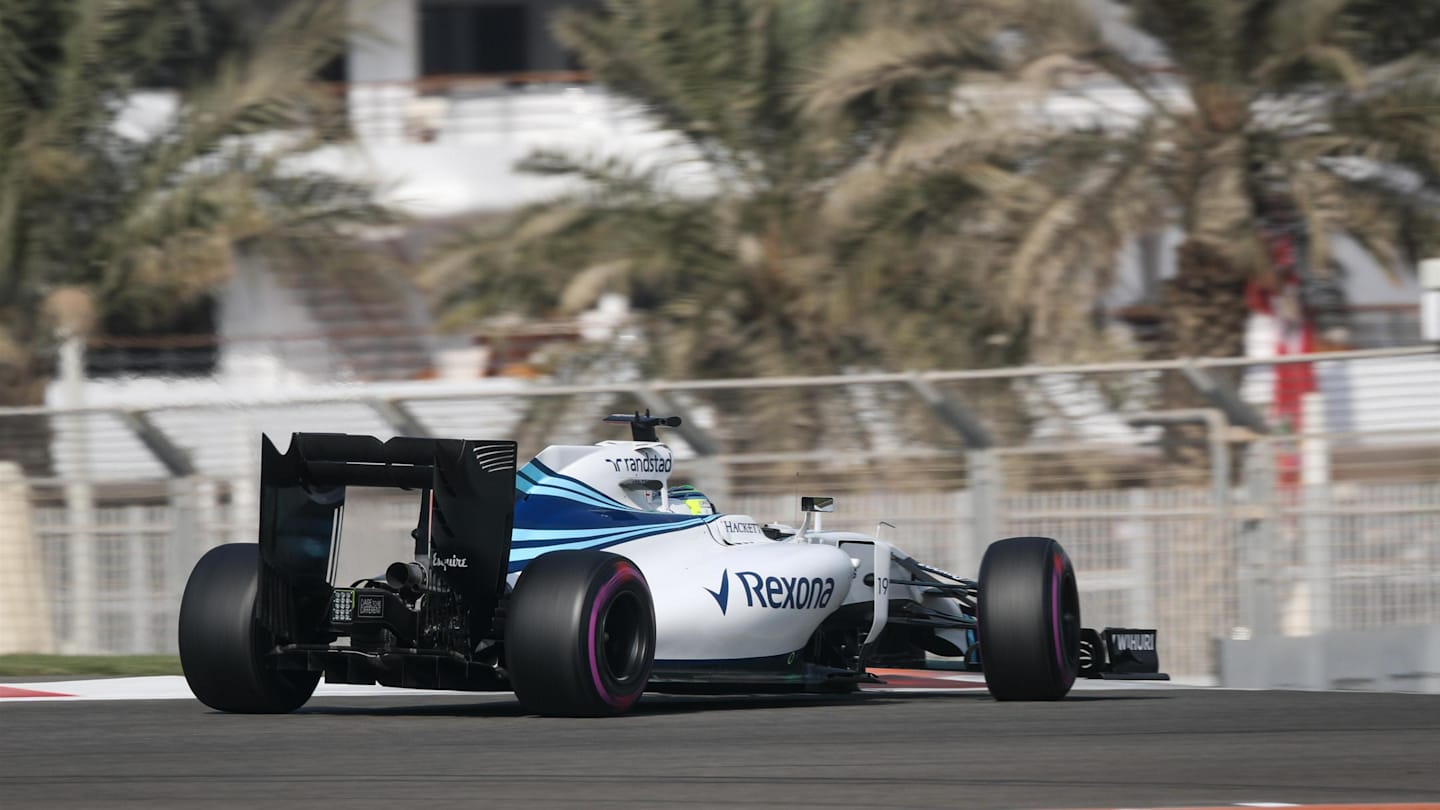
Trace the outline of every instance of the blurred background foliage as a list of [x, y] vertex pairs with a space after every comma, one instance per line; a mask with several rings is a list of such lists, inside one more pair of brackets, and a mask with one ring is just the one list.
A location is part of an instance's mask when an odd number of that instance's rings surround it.
[[[567, 194], [477, 223], [436, 250], [422, 270], [444, 323], [469, 328], [491, 315], [571, 316], [613, 291], [629, 297], [641, 338], [612, 348], [635, 373], [684, 378], [1000, 365], [1113, 358], [1140, 351], [1107, 329], [1101, 299], [1114, 286], [1118, 252], [1138, 237], [1175, 227], [1184, 235], [1161, 299], [1157, 356], [1239, 354], [1250, 288], [1277, 285], [1264, 234], [1278, 222], [1303, 229], [1306, 267], [1319, 279], [1338, 273], [1328, 237], [1346, 233], [1395, 273], [1436, 249], [1440, 177], [1440, 4], [1339, 0], [610, 0], [595, 9], [567, 9], [553, 20], [559, 38], [598, 82], [642, 107], [675, 142], [639, 161], [547, 151], [530, 156], [525, 169], [571, 180]], [[0, 405], [38, 401], [58, 337], [101, 326], [110, 336], [202, 331], [238, 256], [262, 252], [274, 267], [351, 268], [378, 262], [354, 228], [395, 221], [367, 186], [296, 167], [292, 159], [347, 137], [337, 96], [321, 84], [351, 37], [342, 0], [0, 0]], [[1058, 97], [1090, 103], [1087, 118], [1057, 118], [1048, 105]], [[1105, 106], [1116, 87], [1132, 96], [1123, 108]]]
[[638, 361], [649, 372], [673, 377], [830, 372], [841, 368], [947, 366], [1008, 362], [1024, 355], [1016, 330], [979, 303], [985, 268], [965, 266], [950, 245], [927, 241], [935, 224], [924, 211], [938, 200], [968, 193], [936, 183], [909, 188], [853, 217], [840, 210], [845, 175], [870, 158], [874, 123], [849, 119], [823, 125], [805, 112], [801, 92], [831, 50], [875, 22], [867, 4], [818, 1], [640, 2], [609, 3], [601, 14], [570, 11], [556, 21], [560, 37], [603, 84], [639, 102], [682, 142], [642, 165], [581, 155], [538, 153], [527, 162], [528, 169], [576, 178], [576, 192], [486, 224], [449, 245], [427, 271], [427, 282], [441, 289], [450, 318], [463, 323], [522, 304], [534, 313], [579, 311], [606, 290], [626, 293], [650, 336]]
[[262, 251], [273, 263], [343, 267], [374, 260], [354, 239], [353, 226], [393, 221], [394, 215], [374, 202], [371, 188], [322, 173], [295, 170], [292, 159], [345, 136], [336, 96], [316, 80], [343, 51], [348, 34], [344, 0], [266, 2], [266, 14], [254, 14], [254, 3], [237, 0], [0, 0], [0, 405], [37, 403], [53, 370], [53, 343], [65, 334], [84, 334], [100, 323], [108, 335], [195, 332], [210, 324], [213, 292], [228, 279], [238, 254]]
[[[1098, 309], [1124, 244], [1169, 226], [1184, 229], [1175, 274], [1162, 291], [1156, 356], [1234, 355], [1242, 352], [1247, 288], [1278, 285], [1263, 237], [1276, 223], [1303, 227], [1306, 266], [1320, 280], [1337, 273], [1328, 237], [1347, 233], [1396, 274], [1436, 247], [1440, 188], [1440, 4], [1397, 4], [1366, 0], [870, 0], [610, 0], [598, 11], [569, 11], [557, 21], [558, 33], [600, 82], [636, 101], [681, 138], [683, 147], [636, 164], [569, 154], [536, 153], [526, 167], [575, 179], [572, 193], [463, 233], [436, 255], [424, 274], [452, 323], [522, 308], [534, 315], [582, 310], [606, 290], [628, 293], [650, 336], [638, 358], [650, 373], [679, 377], [990, 365], [1115, 357], [1133, 351], [1102, 330]], [[1043, 111], [1056, 94], [1093, 101], [1102, 113], [1082, 122], [1058, 122]], [[1098, 90], [1124, 87], [1140, 103], [1108, 111]]]

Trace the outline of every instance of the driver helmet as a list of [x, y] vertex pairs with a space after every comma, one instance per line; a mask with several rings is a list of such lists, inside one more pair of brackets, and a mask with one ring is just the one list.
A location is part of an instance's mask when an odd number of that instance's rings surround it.
[[715, 514], [716, 510], [710, 499], [691, 485], [682, 485], [669, 489], [669, 510], [675, 513], [697, 515], [708, 515]]

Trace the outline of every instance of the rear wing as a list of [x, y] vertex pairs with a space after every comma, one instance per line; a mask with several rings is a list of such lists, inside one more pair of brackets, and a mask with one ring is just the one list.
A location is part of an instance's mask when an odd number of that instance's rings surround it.
[[255, 618], [281, 641], [313, 642], [324, 630], [338, 552], [347, 486], [411, 489], [418, 492], [417, 528], [414, 533], [416, 557], [428, 563], [430, 587], [452, 591], [463, 602], [472, 640], [493, 634], [496, 607], [504, 588], [512, 534], [517, 448], [516, 442], [396, 437], [384, 442], [371, 436], [319, 433], [293, 433], [288, 450], [282, 455], [267, 436], [262, 436], [259, 546], [261, 566]]

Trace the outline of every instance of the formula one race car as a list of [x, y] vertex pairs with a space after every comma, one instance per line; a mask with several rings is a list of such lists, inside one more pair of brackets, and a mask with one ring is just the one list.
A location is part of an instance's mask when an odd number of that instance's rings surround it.
[[[1125, 673], [1157, 677], [1154, 630], [1082, 631], [1075, 574], [1064, 550], [1052, 538], [1020, 537], [997, 541], [986, 550], [977, 582], [922, 564], [874, 535], [820, 530], [820, 514], [834, 509], [833, 498], [802, 498], [805, 521], [798, 529], [719, 511], [693, 487], [669, 488], [673, 454], [657, 437], [656, 427], [679, 425], [677, 418], [644, 414], [607, 417], [629, 425], [633, 440], [547, 448], [517, 472], [515, 442], [294, 434], [284, 455], [262, 437], [260, 543], [216, 546], [199, 560], [187, 584], [180, 612], [179, 649], [185, 677], [198, 699], [219, 711], [259, 713], [288, 712], [307, 702], [322, 675], [327, 681], [428, 689], [514, 691], [525, 708], [544, 715], [611, 715], [631, 709], [643, 691], [725, 693], [850, 690], [875, 679], [867, 666], [934, 666], [934, 656], [954, 658], [956, 667], [982, 671], [991, 693], [999, 700], [1055, 700], [1067, 694], [1077, 676]], [[383, 575], [347, 586], [334, 582], [346, 486], [399, 487], [420, 492], [413, 560], [395, 561]]]

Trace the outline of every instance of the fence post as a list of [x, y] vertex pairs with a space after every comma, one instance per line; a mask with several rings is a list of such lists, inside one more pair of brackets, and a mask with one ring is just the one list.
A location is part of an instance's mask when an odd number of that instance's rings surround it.
[[[259, 491], [256, 483], [258, 472], [252, 476], [238, 477], [231, 479], [230, 513], [232, 533], [235, 542], [258, 542]], [[202, 554], [220, 543], [216, 537], [199, 538], [196, 547], [198, 554]]]
[[[178, 633], [178, 611], [190, 568], [203, 550], [202, 541], [213, 542], [205, 527], [207, 522], [213, 525], [213, 520], [206, 521], [200, 511], [200, 493], [213, 491], [213, 485], [204, 488], [196, 476], [171, 479], [169, 495], [169, 521], [171, 529], [166, 557], [165, 584], [167, 615], [175, 621]], [[153, 651], [161, 654], [177, 652], [177, 633], [170, 633], [163, 645]]]
[[[68, 538], [65, 550], [70, 567], [69, 593], [56, 594], [52, 598], [68, 599], [72, 613], [69, 639], [62, 646], [61, 652], [69, 654], [93, 653], [97, 651], [98, 635], [96, 516], [92, 484], [92, 466], [88, 416], [83, 413], [72, 413], [59, 417], [74, 436], [74, 471], [68, 476], [64, 489]], [[77, 332], [64, 332], [59, 352], [59, 378], [61, 398], [66, 408], [79, 409], [85, 406], [84, 358], [85, 342]]]
[[947, 561], [937, 563], [941, 567], [964, 576], [975, 576], [978, 571], [979, 561], [978, 551], [979, 543], [976, 537], [976, 528], [974, 520], [974, 492], [973, 487], [948, 492], [949, 511], [954, 527]]
[[971, 498], [971, 507], [973, 559], [981, 559], [984, 549], [992, 542], [1000, 538], [1002, 518], [999, 498], [1003, 496], [998, 458], [994, 449], [988, 448], [967, 450]]
[[53, 597], [68, 599], [71, 605], [70, 637], [62, 646], [61, 652], [67, 654], [92, 654], [98, 651], [97, 552], [95, 541], [96, 515], [92, 488], [88, 480], [77, 480], [66, 484], [64, 488], [68, 541], [64, 550], [70, 564], [71, 578], [68, 584], [68, 593], [57, 594]]
[[1238, 619], [1240, 626], [1248, 630], [1252, 638], [1264, 638], [1273, 635], [1275, 627], [1275, 584], [1272, 561], [1278, 517], [1278, 506], [1275, 501], [1275, 483], [1274, 448], [1269, 440], [1261, 438], [1251, 443], [1247, 450], [1243, 470], [1247, 504], [1246, 517], [1240, 534], [1237, 561]]
[[133, 504], [123, 508], [123, 522], [119, 542], [129, 562], [126, 568], [125, 596], [126, 634], [107, 645], [107, 649], [128, 654], [140, 654], [148, 651], [151, 646], [147, 640], [150, 628], [150, 618], [159, 595], [147, 585], [151, 572], [148, 545], [155, 540], [147, 521], [147, 506]]
[[1332, 566], [1330, 541], [1331, 501], [1329, 444], [1325, 436], [1327, 430], [1324, 394], [1310, 391], [1302, 396], [1301, 481], [1302, 486], [1304, 570], [1310, 600], [1309, 625], [1312, 635], [1327, 632], [1332, 627]]
[[1126, 619], [1132, 627], [1153, 627], [1159, 615], [1156, 611], [1159, 568], [1156, 564], [1157, 543], [1154, 531], [1145, 531], [1144, 527], [1150, 520], [1151, 510], [1155, 508], [1149, 491], [1142, 488], [1133, 488], [1128, 493], [1128, 513], [1133, 516], [1121, 522], [1119, 529], [1125, 544], [1125, 552], [1128, 558], [1131, 579], [1128, 589], [1130, 593], [1129, 609], [1126, 613]]

